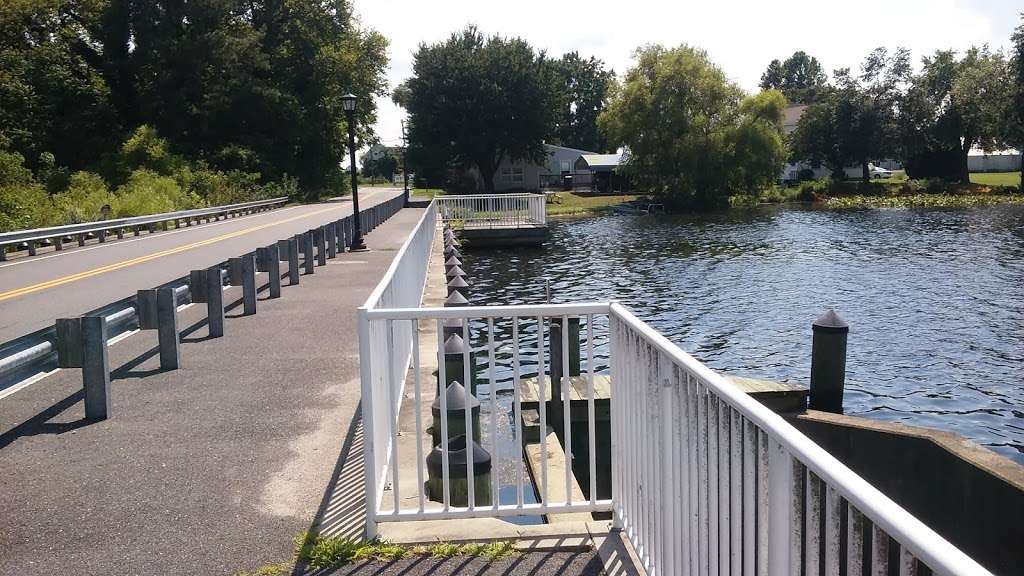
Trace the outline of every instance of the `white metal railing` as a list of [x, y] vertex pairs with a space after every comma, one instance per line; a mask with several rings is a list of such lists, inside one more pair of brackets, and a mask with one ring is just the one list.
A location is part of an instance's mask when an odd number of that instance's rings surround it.
[[[613, 510], [613, 522], [624, 530], [649, 574], [814, 575], [862, 574], [889, 575], [890, 555], [897, 560], [892, 572], [915, 575], [922, 564], [937, 574], [983, 574], [987, 571], [853, 472], [780, 417], [667, 340], [624, 307], [614, 302], [525, 306], [417, 308], [424, 283], [432, 231], [429, 210], [360, 314], [360, 344], [366, 448], [368, 536], [375, 536], [377, 522], [455, 518], [513, 516]], [[478, 343], [473, 353], [487, 357], [475, 366], [489, 384], [496, 382], [495, 371], [511, 372], [513, 425], [516, 441], [522, 437], [521, 379], [529, 372], [543, 382], [546, 366], [545, 322], [579, 316], [584, 326], [581, 349], [589, 445], [574, 447], [566, 418], [560, 444], [568, 463], [585, 449], [589, 456], [590, 497], [574, 501], [570, 466], [562, 478], [548, 475], [546, 453], [541, 452], [542, 469], [532, 477], [538, 503], [526, 503], [523, 465], [492, 465], [490, 504], [476, 505], [471, 451], [464, 471], [449, 466], [446, 396], [440, 395], [443, 497], [436, 503], [424, 495], [424, 392], [435, 383], [422, 381], [418, 334], [421, 322], [429, 322], [438, 330], [438, 382], [445, 382], [443, 320], [458, 319], [464, 341]], [[611, 500], [598, 499], [596, 487], [594, 376], [602, 361], [611, 381]], [[400, 457], [399, 417], [410, 367], [415, 459]], [[494, 443], [498, 432], [496, 387], [491, 385], [481, 402], [490, 402], [490, 422], [479, 423]], [[540, 397], [570, 415], [570, 379], [562, 378], [554, 394]], [[450, 482], [464, 478], [468, 485], [468, 506], [454, 506], [450, 498]], [[498, 501], [500, 486], [515, 486], [515, 502]], [[470, 382], [471, 351], [463, 351], [463, 383]], [[562, 358], [569, 358], [568, 330], [562, 330]], [[550, 490], [565, 482], [564, 498], [548, 498]], [[607, 343], [606, 357], [596, 357], [595, 342]], [[539, 409], [540, 430], [547, 430], [547, 410]], [[405, 470], [397, 463], [415, 461], [415, 470]], [[549, 450], [545, 433], [540, 433], [541, 451]], [[497, 445], [484, 445], [498, 459]], [[470, 424], [466, 434], [478, 441]], [[390, 502], [383, 496], [390, 485]]]
[[541, 194], [491, 194], [489, 195], [461, 195], [439, 196], [433, 200], [438, 206], [438, 210], [442, 223], [448, 223], [457, 228], [480, 228], [525, 227], [546, 224], [546, 213], [545, 196]]

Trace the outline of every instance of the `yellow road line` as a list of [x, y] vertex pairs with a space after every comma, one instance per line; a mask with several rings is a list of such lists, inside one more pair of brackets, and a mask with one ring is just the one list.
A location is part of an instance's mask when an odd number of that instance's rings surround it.
[[255, 231], [301, 219], [338, 209], [338, 206], [332, 207], [244, 229], [154, 253], [107, 265], [37, 284], [0, 293], [0, 301], [3, 301], [43, 290], [149, 261], [247, 234]]

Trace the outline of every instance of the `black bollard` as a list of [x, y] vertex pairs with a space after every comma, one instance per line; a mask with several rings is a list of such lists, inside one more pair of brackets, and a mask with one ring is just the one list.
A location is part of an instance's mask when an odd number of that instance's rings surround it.
[[843, 413], [843, 399], [845, 379], [847, 340], [849, 329], [848, 324], [837, 315], [834, 310], [830, 309], [812, 323], [813, 338], [812, 343], [812, 357], [810, 387], [810, 408], [839, 414]]
[[[449, 506], [464, 507], [469, 506], [469, 484], [466, 475], [466, 469], [469, 454], [466, 449], [467, 439], [463, 434], [449, 439], [448, 446], [449, 474]], [[474, 506], [491, 506], [491, 455], [479, 443], [473, 441], [472, 448]], [[428, 499], [442, 503], [444, 498], [443, 481], [443, 452], [440, 444], [436, 444], [426, 458], [428, 476], [426, 490]]]
[[446, 278], [450, 279], [456, 276], [468, 276], [460, 266], [456, 266], [446, 271]]
[[456, 276], [449, 280], [447, 284], [447, 293], [450, 297], [454, 291], [459, 291], [464, 295], [468, 292], [469, 284], [465, 281], [464, 277]]
[[444, 307], [463, 307], [471, 305], [469, 301], [460, 291], [456, 290], [451, 292], [450, 292], [444, 303]]
[[[446, 389], [453, 384], [465, 381], [465, 371], [466, 345], [461, 335], [461, 323], [460, 321], [457, 333], [446, 336], [444, 347], [444, 357], [445, 379], [444, 388]], [[469, 375], [470, 393], [475, 395], [477, 388], [477, 380], [475, 366], [475, 356], [470, 348], [469, 353]]]

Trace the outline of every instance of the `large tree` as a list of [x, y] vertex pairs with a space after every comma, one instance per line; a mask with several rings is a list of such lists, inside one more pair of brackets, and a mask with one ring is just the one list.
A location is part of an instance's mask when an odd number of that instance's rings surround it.
[[743, 91], [727, 79], [723, 71], [710, 61], [705, 51], [685, 45], [672, 49], [655, 45], [639, 49], [636, 54], [636, 65], [628, 70], [623, 84], [615, 89], [608, 107], [600, 116], [599, 123], [612, 141], [622, 143], [628, 150], [625, 168], [633, 183], [639, 189], [662, 197], [673, 209], [710, 209], [726, 206], [730, 194], [754, 193], [761, 186], [777, 177], [781, 169], [784, 152], [781, 135], [781, 121], [784, 98], [775, 91], [744, 101]]
[[913, 84], [904, 100], [901, 112], [906, 116], [903, 126], [905, 140], [914, 143], [917, 149], [931, 152], [954, 151], [957, 159], [956, 174], [961, 183], [969, 183], [968, 154], [972, 148], [994, 149], [1000, 145], [1005, 133], [1005, 113], [1007, 101], [1012, 97], [1010, 69], [1004, 55], [984, 47], [971, 47], [960, 59], [954, 51], [938, 51], [924, 59], [921, 73], [913, 78]]
[[554, 70], [554, 98], [556, 106], [554, 137], [561, 145], [579, 149], [601, 152], [607, 151], [607, 142], [597, 126], [597, 118], [606, 105], [609, 85], [614, 79], [614, 72], [604, 68], [604, 62], [595, 58], [583, 59], [575, 52], [565, 54], [560, 60], [552, 62]]
[[113, 153], [126, 134], [143, 124], [154, 126], [178, 153], [218, 168], [260, 172], [269, 179], [295, 175], [312, 195], [339, 185], [346, 138], [340, 96], [350, 91], [362, 97], [357, 118], [360, 138], [370, 135], [375, 116], [374, 96], [385, 93], [386, 41], [380, 34], [360, 27], [347, 0], [146, 0], [21, 0], [0, 4], [0, 130], [31, 164], [41, 151], [53, 152], [58, 163], [78, 168], [95, 163], [98, 157]]
[[439, 175], [449, 163], [465, 169], [477, 168], [487, 192], [493, 192], [495, 172], [503, 159], [543, 162], [546, 158], [543, 142], [552, 130], [554, 113], [551, 67], [543, 52], [538, 53], [524, 39], [496, 36], [486, 37], [472, 25], [437, 44], [421, 44], [414, 56], [413, 76], [395, 91], [394, 99], [409, 113], [409, 160], [418, 173]]
[[1012, 80], [1012, 84], [1010, 96], [1006, 98], [1006, 103], [1003, 122], [1004, 132], [1002, 137], [1005, 143], [1016, 148], [1021, 154], [1021, 189], [1024, 190], [1024, 13], [1021, 17], [1022, 22], [1016, 29], [1012, 37], [1013, 51], [1010, 67], [1010, 76]]
[[810, 106], [801, 118], [790, 140], [791, 153], [794, 160], [827, 165], [836, 177], [842, 177], [845, 165], [860, 165], [863, 180], [869, 180], [869, 160], [898, 155], [899, 143], [897, 116], [897, 104], [910, 77], [909, 50], [900, 49], [891, 54], [885, 48], [877, 48], [865, 60], [856, 76], [848, 68], [835, 71], [835, 86], [817, 102]]
[[798, 51], [781, 63], [777, 58], [771, 62], [761, 77], [760, 87], [764, 90], [774, 89], [783, 93], [789, 102], [799, 104], [809, 104], [817, 100], [826, 88], [827, 76], [818, 60], [802, 51]]

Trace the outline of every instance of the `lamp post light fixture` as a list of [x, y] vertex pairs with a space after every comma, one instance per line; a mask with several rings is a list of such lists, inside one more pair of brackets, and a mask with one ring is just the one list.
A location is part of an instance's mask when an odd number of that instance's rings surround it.
[[356, 169], [355, 144], [355, 112], [357, 97], [349, 92], [342, 97], [342, 106], [345, 111], [348, 129], [351, 181], [353, 200], [353, 235], [349, 247], [351, 251], [359, 251], [367, 249], [362, 237], [357, 178]]

